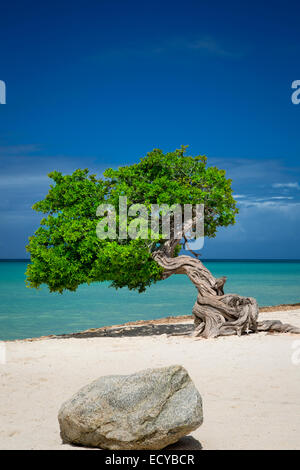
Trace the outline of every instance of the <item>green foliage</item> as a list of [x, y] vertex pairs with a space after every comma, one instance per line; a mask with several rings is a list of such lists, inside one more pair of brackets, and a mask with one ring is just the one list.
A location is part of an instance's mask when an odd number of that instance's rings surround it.
[[75, 290], [82, 283], [110, 281], [112, 286], [117, 288], [126, 286], [131, 289], [143, 290], [152, 283], [162, 278], [162, 270], [151, 256], [151, 248], [164, 242], [160, 236], [149, 245], [149, 240], [98, 240], [96, 233], [96, 226], [100, 219], [95, 215], [98, 204], [107, 203], [114, 205], [117, 215], [119, 208], [119, 196], [127, 196], [128, 206], [134, 203], [145, 204], [148, 208], [152, 204], [205, 204], [205, 236], [214, 237], [218, 227], [233, 224], [237, 213], [236, 204], [232, 196], [231, 180], [225, 178], [225, 171], [212, 167], [206, 167], [206, 157], [202, 156], [193, 157], [185, 155], [185, 146], [173, 152], [164, 154], [161, 150], [155, 149], [142, 158], [139, 163], [114, 169], [107, 169], [104, 173], [104, 178], [97, 179], [95, 175], [89, 175], [87, 170], [77, 170], [71, 175], [64, 176], [58, 172], [53, 172], [48, 175], [54, 182], [44, 200], [36, 203], [33, 207], [36, 211], [44, 213], [46, 217], [41, 220], [41, 225], [30, 239], [27, 249], [31, 255], [31, 262], [27, 270], [27, 282], [30, 287], [37, 287], [46, 283], [51, 291]]

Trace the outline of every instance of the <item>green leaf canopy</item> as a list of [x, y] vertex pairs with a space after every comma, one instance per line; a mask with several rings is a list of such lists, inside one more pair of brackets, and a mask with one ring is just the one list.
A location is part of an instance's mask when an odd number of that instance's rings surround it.
[[79, 169], [69, 176], [56, 171], [49, 174], [53, 182], [46, 197], [33, 206], [34, 210], [45, 214], [38, 229], [30, 239], [27, 248], [32, 258], [26, 273], [28, 286], [37, 288], [42, 284], [47, 284], [50, 291], [61, 292], [65, 289], [73, 291], [82, 283], [110, 281], [112, 286], [117, 288], [126, 286], [130, 289], [136, 289], [141, 292], [152, 283], [162, 279], [163, 269], [152, 259], [151, 252], [155, 246], [163, 245], [164, 241], [160, 236], [155, 240], [129, 239], [123, 240], [99, 239], [96, 234], [96, 227], [100, 219], [95, 213], [99, 204], [112, 204], [118, 217], [119, 211], [119, 196], [127, 196], [127, 206], [134, 204], [144, 204], [150, 212], [150, 204], [181, 204], [204, 204], [204, 234], [208, 237], [215, 237], [218, 227], [233, 224], [237, 212], [236, 203], [232, 196], [231, 180], [225, 178], [225, 171], [214, 167], [207, 167], [206, 157], [202, 156], [191, 157], [185, 154], [186, 147], [164, 154], [161, 150], [155, 149], [135, 164], [105, 171], [102, 178], [97, 178], [86, 169]]

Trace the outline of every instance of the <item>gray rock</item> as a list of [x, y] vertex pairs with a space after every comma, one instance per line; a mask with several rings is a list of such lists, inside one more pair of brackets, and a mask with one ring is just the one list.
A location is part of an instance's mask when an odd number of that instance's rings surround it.
[[182, 437], [199, 427], [203, 423], [202, 402], [201, 397], [190, 378], [186, 370], [181, 366], [176, 365], [168, 367], [145, 370], [131, 375], [121, 376], [104, 376], [79, 390], [74, 396], [62, 405], [58, 416], [63, 442], [115, 450], [162, 449], [168, 445], [176, 442]]

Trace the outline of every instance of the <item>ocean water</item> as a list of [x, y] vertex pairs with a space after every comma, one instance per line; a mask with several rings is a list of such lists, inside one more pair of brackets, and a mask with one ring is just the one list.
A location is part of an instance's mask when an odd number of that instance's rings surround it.
[[[80, 286], [76, 292], [67, 292], [63, 294], [49, 293], [45, 286], [38, 290], [26, 288], [25, 280], [26, 261], [0, 261], [0, 340], [21, 339], [51, 334], [69, 333], [109, 325], [144, 319], [154, 319], [162, 317], [190, 314], [196, 298], [196, 289], [185, 275], [175, 275], [150, 287], [146, 292], [141, 294], [124, 289], [116, 290], [104, 283]], [[227, 261], [206, 260], [205, 264], [217, 278], [225, 274], [228, 278], [224, 291], [255, 297], [261, 306], [300, 302], [300, 261]]]

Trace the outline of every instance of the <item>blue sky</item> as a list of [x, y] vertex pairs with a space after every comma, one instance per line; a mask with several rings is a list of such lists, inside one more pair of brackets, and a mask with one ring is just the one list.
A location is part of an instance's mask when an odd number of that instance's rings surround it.
[[92, 1], [57, 2], [15, 1], [1, 5], [0, 56], [0, 79], [7, 83], [7, 104], [0, 106], [0, 211], [1, 215], [0, 258], [23, 258], [28, 237], [38, 227], [39, 217], [30, 207], [46, 194], [49, 184], [46, 174], [53, 169], [69, 172], [86, 166], [99, 175], [105, 167], [132, 163], [157, 146], [166, 152], [187, 144], [191, 154], [206, 154], [209, 163], [226, 169], [239, 202], [240, 212], [236, 225], [220, 231], [216, 239], [207, 241], [202, 251], [205, 258], [300, 258], [299, 232], [300, 228], [300, 105], [291, 104], [292, 82], [300, 78], [300, 8], [296, 1], [274, 1], [265, 6], [260, 2], [157, 1], [147, 2], [106, 0]]

